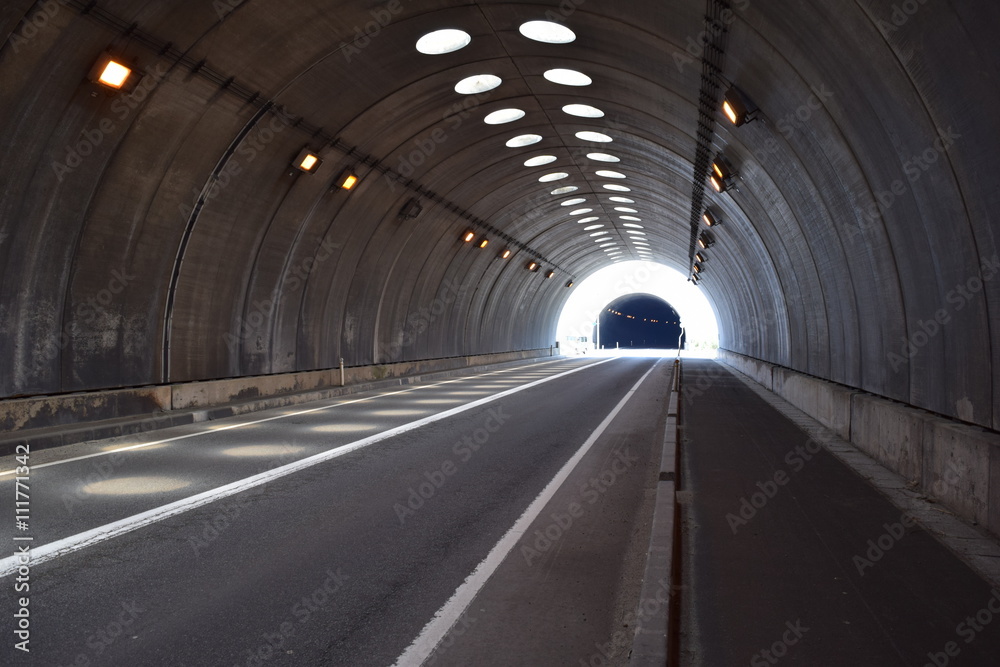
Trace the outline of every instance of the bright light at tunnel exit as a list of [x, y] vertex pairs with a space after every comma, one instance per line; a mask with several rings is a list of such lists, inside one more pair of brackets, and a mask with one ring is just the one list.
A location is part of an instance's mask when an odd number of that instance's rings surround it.
[[710, 302], [701, 289], [692, 285], [682, 273], [658, 263], [639, 261], [630, 261], [612, 265], [598, 271], [578, 284], [563, 308], [557, 328], [557, 338], [564, 347], [568, 337], [585, 337], [593, 344], [594, 326], [600, 313], [614, 300], [626, 295], [646, 294], [661, 298], [672, 306], [679, 314], [687, 335], [687, 350], [713, 357], [719, 341], [717, 319]]

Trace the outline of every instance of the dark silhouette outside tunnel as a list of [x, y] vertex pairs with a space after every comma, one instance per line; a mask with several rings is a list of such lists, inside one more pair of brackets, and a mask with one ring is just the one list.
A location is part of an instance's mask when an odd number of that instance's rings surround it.
[[680, 316], [676, 310], [665, 301], [657, 297], [643, 294], [636, 294], [622, 297], [612, 302], [600, 315], [599, 344], [605, 348], [616, 348], [683, 349], [683, 332]]

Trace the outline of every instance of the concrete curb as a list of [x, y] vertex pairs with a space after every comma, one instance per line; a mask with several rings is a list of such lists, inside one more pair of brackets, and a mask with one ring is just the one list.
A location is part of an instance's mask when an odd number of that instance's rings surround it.
[[678, 423], [680, 364], [678, 359], [674, 364], [673, 386], [669, 400], [652, 527], [637, 615], [637, 625], [630, 656], [630, 667], [661, 667], [672, 663], [677, 650], [675, 626], [677, 619], [672, 617], [673, 592], [677, 563], [678, 535], [680, 526], [675, 494], [679, 479]]
[[499, 369], [520, 364], [562, 358], [545, 356], [445, 370], [404, 377], [395, 377], [387, 379], [286, 394], [201, 409], [181, 410], [130, 416], [114, 419], [56, 426], [27, 430], [0, 439], [0, 456], [14, 455], [18, 445], [25, 445], [35, 451], [95, 440], [139, 434], [162, 429], [242, 415], [254, 412], [323, 400], [390, 387], [417, 384], [421, 382], [458, 376], [464, 374]]

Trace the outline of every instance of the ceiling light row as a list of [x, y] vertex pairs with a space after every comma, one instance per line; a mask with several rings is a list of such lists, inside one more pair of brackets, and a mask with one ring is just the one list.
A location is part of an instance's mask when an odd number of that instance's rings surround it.
[[[417, 51], [433, 55], [451, 53], [471, 44], [471, 35], [458, 29], [443, 29], [426, 34], [417, 41]], [[561, 24], [548, 21], [527, 21], [520, 26], [519, 31], [524, 37], [544, 43], [563, 44], [573, 42], [577, 37], [572, 30]], [[477, 74], [461, 80], [455, 86], [455, 92], [468, 95], [487, 92], [501, 86], [502, 78], [491, 74]], [[554, 68], [544, 71], [543, 76], [546, 80], [559, 85], [579, 87], [591, 85], [593, 81], [587, 74], [567, 68]], [[514, 122], [525, 117], [525, 111], [515, 108], [506, 108], [491, 112], [484, 119], [485, 124], [496, 125]], [[566, 114], [583, 118], [604, 118], [605, 112], [591, 105], [578, 103], [565, 105], [561, 108]], [[511, 148], [521, 148], [540, 142], [542, 137], [536, 134], [522, 134], [509, 139], [505, 144]], [[607, 134], [591, 131], [576, 132], [577, 139], [597, 143], [610, 143], [614, 140]], [[523, 165], [530, 168], [553, 163], [558, 158], [550, 155], [540, 155], [526, 160]], [[539, 182], [547, 183], [569, 178], [568, 172], [552, 172], [538, 177]], [[620, 162], [616, 156], [595, 152], [587, 156], [592, 160], [604, 162]], [[603, 178], [624, 179], [626, 175], [612, 171], [598, 171], [597, 175]], [[565, 186], [552, 191], [553, 196], [575, 192], [577, 186]], [[575, 216], [591, 213], [593, 209], [583, 208], [570, 212]], [[604, 188], [627, 193], [628, 188], [607, 184]], [[477, 236], [470, 230], [463, 237], [463, 241], [471, 243]], [[527, 264], [528, 270], [539, 271], [539, 263], [532, 261]], [[484, 237], [475, 242], [481, 248], [485, 248], [489, 241]], [[586, 231], [603, 228], [603, 223], [586, 227]], [[585, 198], [562, 204], [567, 206], [583, 203]], [[581, 218], [581, 222], [595, 222], [597, 217]], [[500, 258], [506, 259], [511, 251], [505, 249]], [[599, 232], [590, 236], [604, 236], [609, 232]], [[552, 278], [555, 272], [550, 270], [545, 276]]]

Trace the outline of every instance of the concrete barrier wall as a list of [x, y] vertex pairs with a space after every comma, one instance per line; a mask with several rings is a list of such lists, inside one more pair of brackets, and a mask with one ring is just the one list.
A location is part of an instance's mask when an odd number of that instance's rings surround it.
[[934, 415], [897, 402], [868, 394], [859, 393], [854, 396], [852, 403], [852, 430], [849, 439], [860, 449], [911, 482], [920, 481], [924, 478], [924, 439], [926, 427], [938, 419]]
[[725, 350], [719, 348], [718, 353], [718, 358], [754, 380], [769, 390], [772, 390], [773, 386], [772, 370], [774, 366], [768, 363]]
[[[193, 383], [173, 386], [172, 409], [192, 409], [207, 408], [286, 394], [319, 390], [340, 385], [340, 369], [332, 369], [314, 372], [252, 377]], [[453, 370], [540, 357], [549, 355], [549, 348], [544, 349], [381, 365], [345, 368], [345, 384], [354, 385], [395, 378], [418, 376], [422, 374]]]
[[[0, 434], [16, 437], [19, 433], [40, 429], [130, 418], [149, 419], [172, 411], [201, 410], [236, 403], [242, 404], [236, 413], [318, 398], [311, 393], [338, 388], [340, 384], [340, 369], [326, 370], [104, 391], [89, 392], [52, 396], [38, 396], [0, 401]], [[345, 369], [346, 385], [357, 385], [384, 380], [548, 356], [549, 348]]]
[[725, 350], [719, 350], [719, 360], [748, 376], [791, 403], [884, 465], [906, 479], [927, 496], [938, 501], [963, 518], [978, 523], [1000, 537], [1000, 433], [961, 423], [911, 406]]
[[171, 387], [159, 386], [96, 392], [77, 393], [57, 396], [30, 397], [0, 401], [0, 433], [10, 433], [25, 430], [74, 424], [82, 422], [109, 419], [125, 415], [151, 414], [171, 410]]
[[798, 373], [782, 367], [773, 367], [771, 372], [773, 392], [781, 396], [845, 439], [851, 439], [852, 409], [852, 398], [856, 391], [833, 383]]

